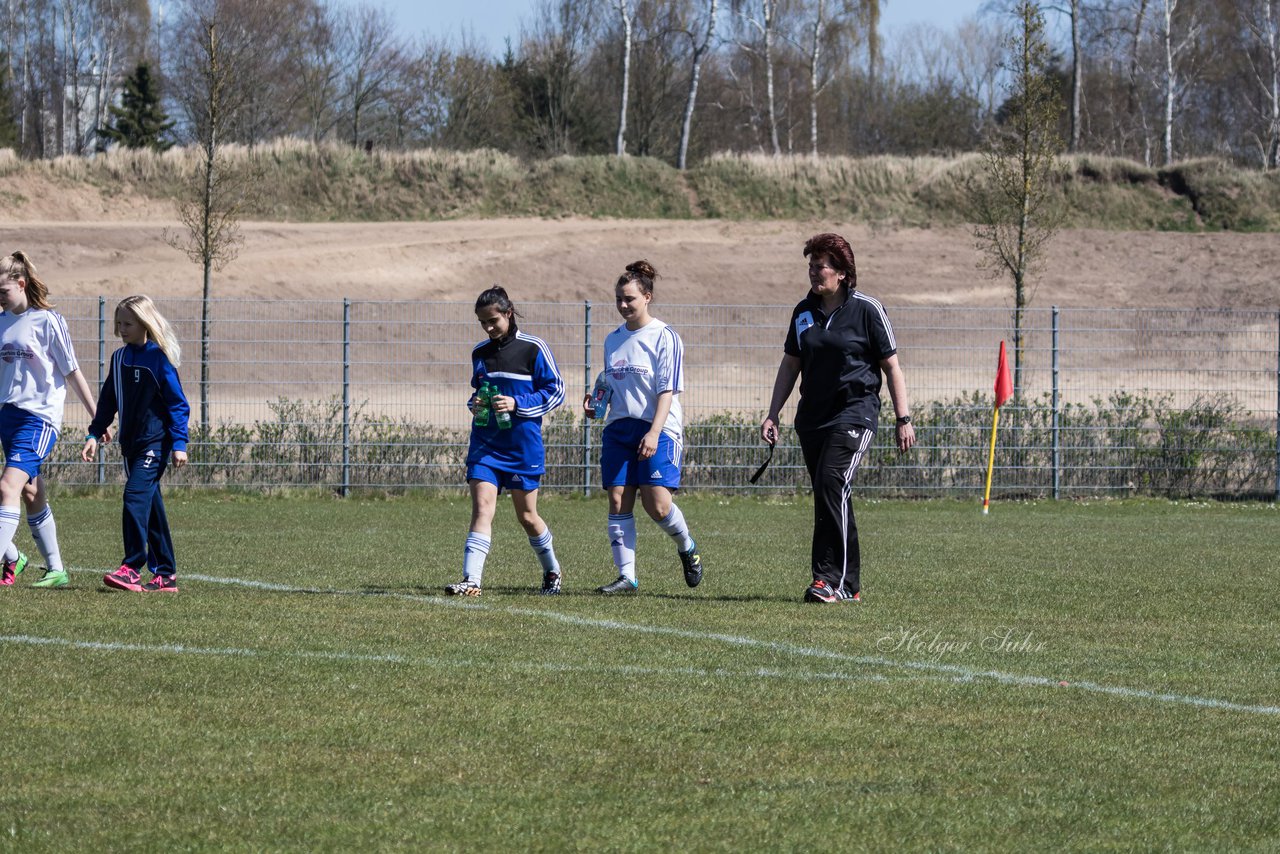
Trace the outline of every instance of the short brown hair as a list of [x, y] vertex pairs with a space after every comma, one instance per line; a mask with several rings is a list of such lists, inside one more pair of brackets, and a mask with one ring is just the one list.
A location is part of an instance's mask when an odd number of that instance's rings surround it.
[[833, 267], [846, 275], [846, 283], [851, 290], [857, 287], [856, 263], [854, 254], [848, 241], [840, 235], [833, 233], [822, 233], [813, 236], [805, 244], [803, 254], [807, 257], [817, 254], [825, 254], [830, 260]]

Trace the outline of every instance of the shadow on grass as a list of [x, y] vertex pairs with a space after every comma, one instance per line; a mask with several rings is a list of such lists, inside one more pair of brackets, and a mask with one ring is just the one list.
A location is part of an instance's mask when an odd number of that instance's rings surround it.
[[[483, 597], [475, 597], [487, 601], [496, 596], [553, 600], [559, 598], [587, 598], [617, 600], [624, 601], [643, 598], [674, 601], [701, 602], [799, 602], [798, 598], [757, 595], [710, 595], [693, 592], [682, 594], [641, 592], [608, 596], [598, 592], [595, 586], [578, 589], [565, 589], [553, 596], [544, 596], [538, 587], [509, 585], [485, 585]], [[444, 593], [444, 585], [431, 585], [415, 584], [396, 587], [382, 587], [367, 585], [356, 588], [360, 593], [370, 595], [411, 594], [439, 598], [457, 599], [462, 602], [471, 597], [451, 597]]]

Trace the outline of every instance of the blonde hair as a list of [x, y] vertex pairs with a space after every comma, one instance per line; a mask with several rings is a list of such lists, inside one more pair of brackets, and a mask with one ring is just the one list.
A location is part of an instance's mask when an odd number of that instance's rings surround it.
[[53, 304], [48, 301], [48, 288], [36, 275], [36, 269], [24, 252], [16, 250], [9, 255], [0, 260], [0, 275], [26, 281], [25, 291], [29, 306], [34, 308], [47, 310], [53, 308]]
[[116, 307], [117, 314], [122, 310], [127, 310], [133, 314], [146, 331], [148, 339], [155, 342], [175, 368], [179, 367], [181, 359], [181, 347], [170, 324], [158, 310], [152, 300], [147, 295], [132, 295], [121, 300]]

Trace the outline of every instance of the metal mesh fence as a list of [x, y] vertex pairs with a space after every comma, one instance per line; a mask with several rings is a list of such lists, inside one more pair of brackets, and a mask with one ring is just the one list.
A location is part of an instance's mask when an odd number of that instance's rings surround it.
[[[483, 337], [470, 303], [237, 300], [211, 301], [206, 360], [200, 352], [201, 300], [160, 300], [185, 347], [181, 373], [192, 408], [191, 466], [170, 475], [173, 483], [251, 488], [314, 486], [335, 489], [461, 488], [469, 424], [469, 352]], [[1021, 316], [1022, 345], [1016, 353], [1018, 395], [1001, 409], [993, 495], [1167, 494], [1275, 498], [1280, 487], [1280, 313], [1208, 310], [1028, 309]], [[980, 494], [985, 476], [998, 341], [1014, 341], [1013, 312], [1004, 308], [890, 307], [917, 427], [918, 447], [903, 457], [892, 448], [892, 409], [886, 402], [878, 444], [858, 474], [859, 489], [892, 495]], [[770, 491], [803, 489], [808, 483], [793, 435], [784, 439], [765, 478], [755, 487], [745, 479], [764, 456], [757, 429], [768, 404], [791, 305], [657, 305], [654, 313], [678, 329], [686, 345], [686, 488], [726, 491]], [[619, 322], [610, 302], [593, 304], [522, 303], [520, 326], [550, 343], [569, 390], [567, 404], [544, 420], [548, 457], [547, 490], [589, 489], [595, 484], [599, 426], [582, 418], [577, 403], [600, 367], [602, 340]], [[118, 341], [112, 335], [113, 301], [92, 298], [62, 300], [84, 374], [95, 388]], [[92, 466], [76, 461], [84, 414], [70, 397], [64, 438], [48, 471], [61, 484], [90, 484], [119, 480], [114, 458]], [[795, 395], [782, 415], [790, 422]]]

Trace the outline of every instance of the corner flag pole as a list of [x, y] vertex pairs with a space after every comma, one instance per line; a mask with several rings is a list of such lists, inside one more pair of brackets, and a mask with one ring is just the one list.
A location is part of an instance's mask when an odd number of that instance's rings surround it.
[[984, 495], [982, 509], [982, 515], [988, 515], [989, 509], [989, 499], [993, 473], [994, 459], [999, 413], [999, 407], [995, 406], [993, 410], [993, 418], [990, 441], [988, 464], [986, 474]]
[[1001, 340], [1000, 346], [996, 378], [994, 388], [994, 396], [993, 419], [989, 449], [989, 454], [982, 510], [982, 515], [987, 515], [989, 511], [989, 499], [993, 474], [995, 449], [999, 416], [999, 409], [1013, 394], [1013, 385], [1009, 370], [1006, 352], [1005, 342]]

